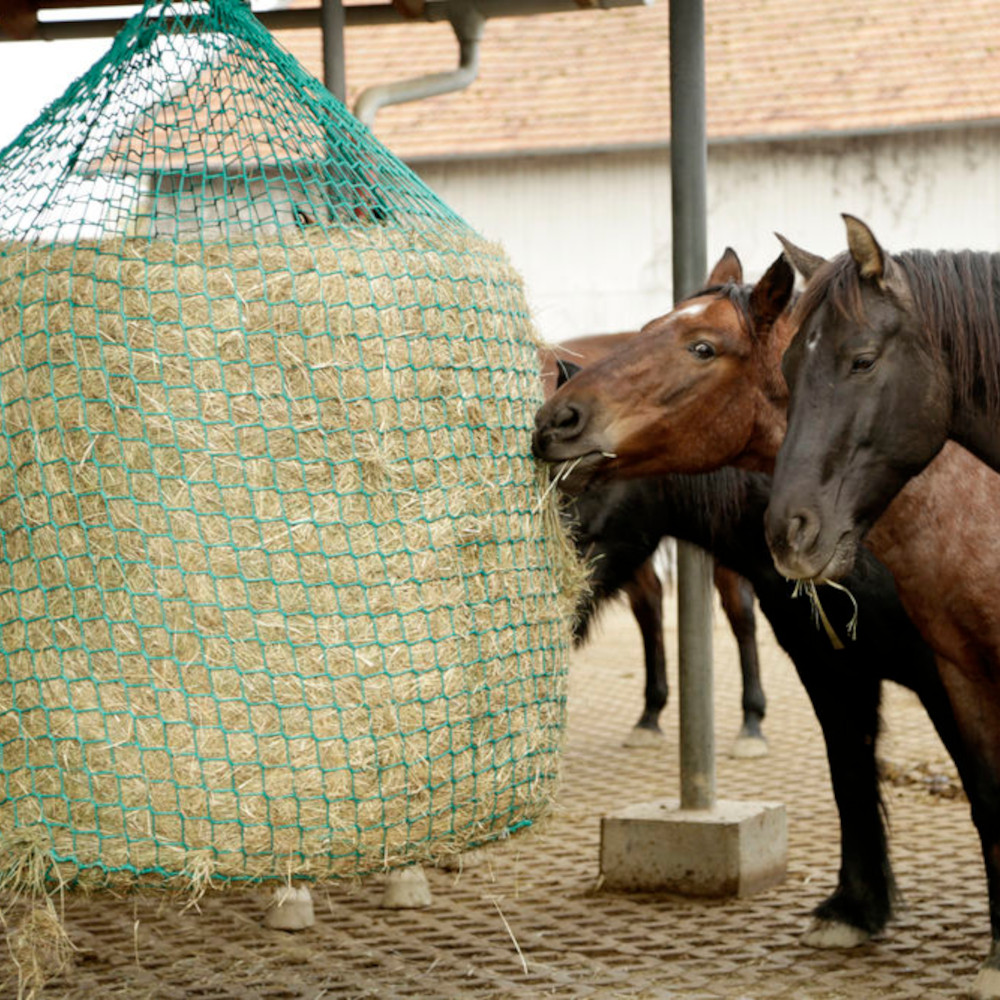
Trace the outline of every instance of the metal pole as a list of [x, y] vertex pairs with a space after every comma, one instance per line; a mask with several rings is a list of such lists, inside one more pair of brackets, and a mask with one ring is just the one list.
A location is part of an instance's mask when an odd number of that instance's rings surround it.
[[[705, 102], [705, 29], [703, 0], [670, 0], [669, 21], [673, 275], [673, 290], [675, 302], [697, 289], [704, 281], [707, 266], [706, 239], [707, 200], [706, 195], [707, 152]], [[714, 751], [712, 624], [712, 563], [710, 557], [693, 545], [678, 543], [679, 694], [681, 789], [681, 809], [712, 809], [716, 802]]]
[[345, 53], [344, 43], [345, 15], [342, 0], [322, 0], [321, 15], [321, 24], [323, 51], [324, 85], [341, 103], [346, 102]]

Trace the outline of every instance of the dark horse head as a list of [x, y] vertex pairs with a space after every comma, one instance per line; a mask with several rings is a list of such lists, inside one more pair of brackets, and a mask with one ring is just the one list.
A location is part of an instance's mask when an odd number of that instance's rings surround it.
[[[783, 368], [790, 394], [787, 434], [777, 457], [767, 524], [768, 537], [778, 568], [790, 578], [837, 579], [852, 568], [857, 543], [904, 485], [936, 456], [949, 436], [962, 439], [955, 413], [963, 406], [996, 411], [1000, 360], [983, 365], [1000, 341], [1000, 260], [988, 254], [915, 251], [889, 256], [863, 222], [845, 214], [849, 250], [828, 262], [783, 240], [788, 256], [809, 282], [791, 317], [796, 333], [784, 357]], [[973, 440], [962, 441], [976, 451]]]

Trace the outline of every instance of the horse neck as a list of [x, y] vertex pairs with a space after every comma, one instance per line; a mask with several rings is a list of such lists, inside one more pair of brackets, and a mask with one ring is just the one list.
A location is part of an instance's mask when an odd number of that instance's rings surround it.
[[722, 563], [752, 579], [761, 567], [776, 574], [763, 532], [763, 514], [770, 494], [767, 478], [730, 468], [702, 475], [677, 475], [601, 484], [576, 499], [571, 510], [577, 523], [576, 538], [583, 549], [600, 558], [595, 564], [596, 581], [602, 594], [620, 587], [653, 552], [665, 535], [703, 547]]
[[763, 531], [763, 516], [769, 499], [770, 485], [766, 477], [732, 468], [697, 476], [668, 476], [657, 479], [656, 515], [664, 533], [702, 547], [726, 566], [753, 580], [763, 573], [776, 574]]
[[747, 470], [773, 474], [775, 458], [785, 436], [787, 420], [788, 391], [781, 369], [781, 360], [794, 332], [786, 312], [774, 325], [761, 343], [757, 344], [757, 364], [750, 377], [751, 381], [746, 390], [754, 393], [757, 399], [751, 432], [745, 451], [738, 464]]
[[948, 436], [982, 461], [996, 470], [1000, 471], [1000, 438], [995, 421], [990, 415], [985, 407], [976, 406], [966, 401], [963, 405], [955, 405]]

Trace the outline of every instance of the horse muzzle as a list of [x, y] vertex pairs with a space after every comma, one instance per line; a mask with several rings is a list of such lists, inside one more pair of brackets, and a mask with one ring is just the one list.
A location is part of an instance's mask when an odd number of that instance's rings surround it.
[[587, 424], [585, 412], [581, 406], [574, 402], [557, 402], [554, 406], [551, 402], [546, 404], [536, 413], [535, 428], [532, 441], [533, 451], [537, 458], [548, 461], [556, 461], [575, 456], [575, 447]]
[[851, 572], [856, 557], [857, 534], [854, 529], [843, 531], [831, 530], [816, 510], [801, 505], [783, 512], [769, 506], [765, 516], [765, 533], [777, 570], [788, 579], [816, 581], [836, 580]]

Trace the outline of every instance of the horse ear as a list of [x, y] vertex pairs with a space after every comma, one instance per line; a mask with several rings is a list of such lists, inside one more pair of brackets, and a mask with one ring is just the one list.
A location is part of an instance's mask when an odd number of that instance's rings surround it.
[[867, 225], [852, 215], [844, 213], [842, 217], [846, 225], [849, 250], [858, 268], [861, 277], [882, 281], [886, 275], [885, 256], [884, 252]]
[[772, 325], [785, 309], [791, 298], [794, 286], [795, 273], [783, 253], [778, 256], [752, 290], [749, 303], [750, 314], [756, 329], [762, 330]]
[[581, 370], [581, 366], [569, 361], [559, 358], [556, 359], [557, 373], [556, 389], [560, 387]]
[[743, 270], [739, 257], [731, 247], [726, 247], [725, 251], [713, 268], [708, 279], [707, 285], [723, 285], [729, 282], [740, 284], [743, 280]]
[[814, 273], [826, 262], [825, 258], [798, 247], [779, 233], [774, 234], [782, 244], [786, 256], [794, 268], [800, 272], [807, 282], [811, 279]]

